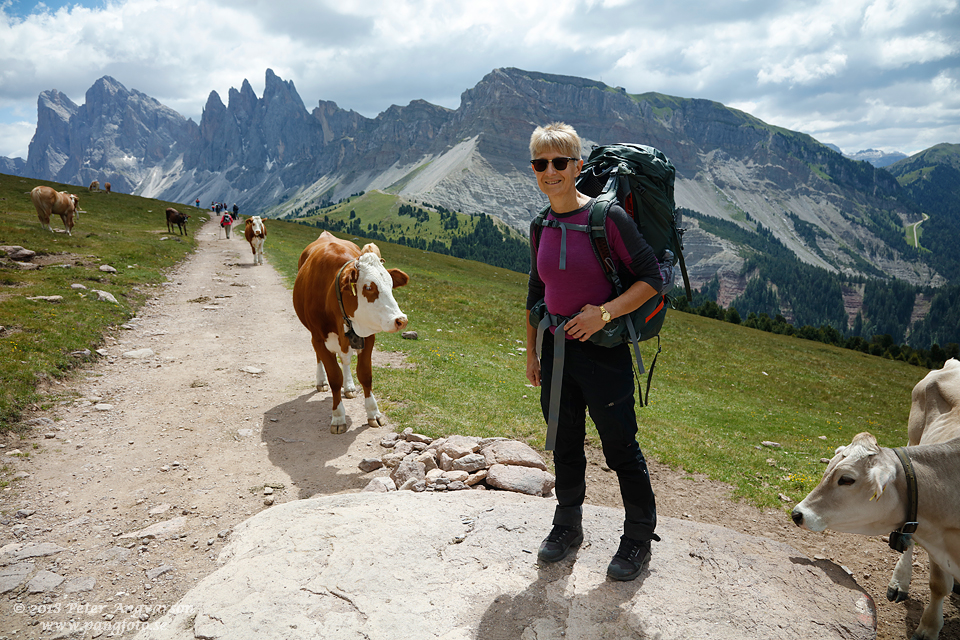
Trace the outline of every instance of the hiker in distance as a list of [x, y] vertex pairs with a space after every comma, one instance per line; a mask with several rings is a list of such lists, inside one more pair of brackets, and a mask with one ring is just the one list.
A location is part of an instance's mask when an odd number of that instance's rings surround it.
[[[599, 433], [607, 466], [617, 474], [625, 511], [624, 529], [619, 547], [606, 570], [613, 580], [632, 580], [639, 576], [650, 556], [651, 540], [657, 540], [655, 499], [645, 459], [638, 444], [631, 351], [627, 343], [611, 347], [594, 344], [588, 339], [612, 319], [635, 310], [659, 292], [663, 282], [656, 256], [622, 207], [612, 206], [604, 225], [614, 263], [629, 285], [619, 297], [595, 254], [586, 224], [594, 200], [577, 190], [576, 181], [583, 167], [581, 140], [573, 127], [560, 122], [537, 128], [530, 138], [531, 163], [539, 188], [550, 200], [543, 227], [531, 223], [531, 264], [526, 305], [527, 377], [532, 385], [541, 387], [541, 408], [548, 424], [547, 449], [554, 450], [557, 501], [552, 529], [539, 548], [538, 557], [543, 562], [558, 562], [583, 541], [582, 508], [585, 497], [585, 416], [588, 409]], [[531, 322], [531, 309], [546, 307], [540, 314], [551, 319], [540, 331]]]

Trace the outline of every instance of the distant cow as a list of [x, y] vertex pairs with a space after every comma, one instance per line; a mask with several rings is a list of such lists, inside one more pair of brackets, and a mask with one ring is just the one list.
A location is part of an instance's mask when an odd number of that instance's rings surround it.
[[263, 250], [266, 234], [264, 222], [258, 215], [247, 219], [245, 223], [245, 237], [251, 247], [254, 264], [263, 265]]
[[[909, 459], [916, 478], [916, 531], [906, 538], [907, 543], [888, 586], [887, 599], [898, 602], [907, 599], [912, 569], [913, 540], [927, 551], [930, 559], [930, 581], [931, 601], [924, 610], [913, 638], [936, 640], [943, 625], [942, 601], [960, 579], [960, 362], [951, 358], [940, 370], [932, 371], [914, 387], [908, 426], [908, 446], [902, 449]], [[861, 433], [847, 446], [838, 448], [820, 483], [793, 511], [793, 521], [800, 526], [815, 531], [832, 530], [869, 535], [879, 535], [900, 529], [908, 512], [908, 488], [905, 469], [895, 450], [879, 447], [871, 433]]]
[[54, 231], [50, 225], [50, 218], [52, 214], [59, 215], [63, 222], [68, 235], [72, 235], [72, 230], [80, 199], [76, 195], [57, 191], [50, 187], [44, 186], [37, 186], [31, 192], [31, 198], [37, 211], [38, 217], [42, 227], [48, 230]]
[[[393, 289], [407, 284], [408, 276], [401, 270], [384, 268], [377, 245], [369, 244], [361, 250], [351, 242], [339, 239], [325, 231], [301, 253], [293, 293], [294, 308], [301, 322], [311, 332], [313, 345], [317, 358], [316, 387], [319, 392], [331, 389], [333, 399], [330, 433], [344, 433], [346, 429], [346, 413], [341, 396], [341, 387], [346, 398], [353, 398], [356, 392], [350, 368], [350, 357], [354, 350], [359, 350], [357, 369], [358, 379], [363, 389], [368, 424], [375, 427], [383, 424], [384, 418], [372, 393], [372, 355], [376, 332], [398, 332], [407, 326], [407, 317], [400, 309], [393, 296]], [[337, 354], [340, 358], [341, 367], [337, 367]]]
[[186, 221], [191, 217], [173, 208], [166, 208], [166, 216], [168, 231], [172, 233], [174, 224], [178, 227], [182, 235], [186, 235]]
[[111, 184], [110, 182], [106, 182], [105, 185], [105, 190], [107, 194], [111, 193]]
[[90, 183], [90, 184], [88, 188], [88, 191], [93, 192], [99, 192], [100, 188], [99, 181], [95, 180]]

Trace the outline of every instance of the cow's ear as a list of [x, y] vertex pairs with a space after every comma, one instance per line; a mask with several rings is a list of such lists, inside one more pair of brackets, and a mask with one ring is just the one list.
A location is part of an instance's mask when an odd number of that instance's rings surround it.
[[883, 464], [875, 464], [870, 470], [867, 477], [868, 481], [875, 491], [870, 500], [879, 499], [884, 491], [896, 478], [896, 471], [892, 466]]
[[393, 288], [401, 287], [407, 284], [409, 280], [409, 276], [404, 272], [398, 269], [389, 269], [388, 272], [391, 276], [393, 283]]

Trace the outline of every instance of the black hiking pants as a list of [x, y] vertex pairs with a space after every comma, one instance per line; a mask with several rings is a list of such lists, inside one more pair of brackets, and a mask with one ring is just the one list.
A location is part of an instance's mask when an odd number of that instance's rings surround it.
[[[655, 500], [645, 459], [636, 439], [638, 429], [635, 408], [632, 356], [628, 345], [609, 348], [575, 340], [566, 340], [559, 417], [554, 459], [556, 478], [555, 491], [558, 501], [553, 524], [580, 527], [586, 487], [585, 424], [587, 409], [597, 428], [608, 467], [617, 474], [625, 512], [624, 535], [637, 540], [652, 540], [656, 524]], [[541, 364], [541, 407], [546, 421], [550, 403], [554, 345], [554, 337], [548, 330], [543, 337]]]

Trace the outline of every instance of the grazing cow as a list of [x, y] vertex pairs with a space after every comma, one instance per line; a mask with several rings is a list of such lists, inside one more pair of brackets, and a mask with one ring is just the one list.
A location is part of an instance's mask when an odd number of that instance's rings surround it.
[[[293, 293], [294, 308], [301, 322], [311, 332], [313, 345], [317, 358], [316, 387], [319, 392], [330, 389], [334, 397], [330, 433], [344, 433], [346, 429], [346, 412], [341, 397], [341, 387], [346, 398], [353, 398], [356, 392], [350, 368], [350, 357], [354, 350], [358, 350], [357, 376], [363, 389], [368, 424], [375, 427], [383, 424], [384, 418], [372, 393], [372, 354], [376, 332], [398, 332], [407, 326], [407, 317], [400, 309], [393, 296], [393, 289], [407, 284], [408, 276], [401, 270], [384, 268], [378, 247], [369, 243], [361, 250], [352, 242], [341, 240], [325, 231], [301, 253]], [[337, 367], [337, 354], [340, 358], [341, 367]]]
[[100, 188], [99, 181], [95, 180], [90, 183], [90, 184], [88, 188], [88, 191], [93, 192], [99, 192]]
[[110, 182], [106, 182], [105, 185], [105, 190], [107, 194], [111, 193], [111, 184]]
[[72, 230], [80, 199], [76, 195], [63, 192], [59, 192], [48, 186], [37, 186], [31, 192], [31, 198], [37, 211], [38, 217], [42, 227], [51, 231], [50, 220], [51, 214], [59, 215], [63, 222], [68, 235], [72, 235]]
[[[924, 610], [913, 639], [936, 640], [943, 625], [943, 600], [960, 580], [960, 362], [951, 358], [940, 370], [932, 371], [914, 387], [908, 426], [908, 446], [899, 450], [908, 457], [916, 482], [916, 526], [912, 535], [892, 534], [893, 539], [904, 538], [903, 554], [897, 564], [887, 590], [887, 599], [898, 602], [907, 599], [912, 567], [913, 540], [929, 554], [931, 601]], [[814, 531], [833, 530], [879, 536], [896, 530], [909, 534], [912, 528], [904, 526], [910, 516], [911, 491], [904, 465], [895, 450], [879, 447], [871, 433], [861, 433], [847, 446], [838, 448], [820, 483], [793, 511], [792, 518], [797, 525]]]
[[186, 235], [185, 228], [186, 230], [186, 221], [191, 217], [173, 208], [166, 208], [166, 216], [168, 231], [172, 234], [173, 225], [176, 225], [179, 229], [182, 235]]
[[265, 229], [264, 221], [258, 216], [254, 216], [245, 220], [245, 237], [251, 247], [253, 255], [253, 263], [259, 265], [263, 265], [263, 247], [267, 233]]

